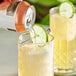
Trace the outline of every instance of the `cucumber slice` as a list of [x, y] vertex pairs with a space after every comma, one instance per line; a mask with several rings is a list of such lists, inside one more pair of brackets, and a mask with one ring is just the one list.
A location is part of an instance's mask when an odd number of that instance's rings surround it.
[[[35, 43], [44, 43], [48, 42], [48, 36], [47, 32], [42, 26], [38, 24], [34, 24], [33, 27], [34, 32], [35, 34], [35, 38], [33, 39], [36, 39], [32, 41]], [[32, 35], [32, 34], [31, 33], [31, 35]]]
[[61, 5], [60, 3], [59, 10], [60, 15], [66, 18], [70, 18], [73, 17], [74, 13], [75, 13], [75, 9], [73, 4], [69, 1], [65, 1], [67, 2], [63, 2]]

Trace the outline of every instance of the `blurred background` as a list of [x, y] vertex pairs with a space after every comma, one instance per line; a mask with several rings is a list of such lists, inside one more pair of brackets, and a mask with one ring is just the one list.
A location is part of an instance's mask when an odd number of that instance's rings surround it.
[[49, 26], [49, 12], [50, 8], [54, 7], [58, 5], [62, 2], [66, 1], [70, 1], [74, 3], [72, 4], [76, 4], [76, 0], [23, 0], [29, 2], [30, 4], [35, 6], [37, 14], [36, 23], [38, 23]]
[[[7, 31], [3, 30], [0, 30], [0, 76], [17, 76], [18, 69], [17, 65], [18, 67], [18, 47], [17, 49], [18, 45], [18, 33], [16, 32]], [[65, 1], [69, 1], [67, 0], [23, 0], [29, 2], [30, 4], [35, 6], [37, 15], [36, 22], [37, 23], [44, 25], [49, 26], [49, 12], [50, 8], [54, 7], [58, 5], [62, 2]], [[72, 2], [75, 4], [76, 4], [76, 0], [69, 0]]]

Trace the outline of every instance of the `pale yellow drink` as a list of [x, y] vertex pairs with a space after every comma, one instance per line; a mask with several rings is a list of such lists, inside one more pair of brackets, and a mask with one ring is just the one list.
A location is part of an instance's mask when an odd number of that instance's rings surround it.
[[[18, 50], [18, 72], [19, 76], [53, 76], [53, 41], [51, 41], [45, 44], [46, 45], [42, 44], [36, 44], [32, 43], [30, 40], [29, 41], [27, 37], [29, 36], [25, 37], [26, 33], [25, 35], [21, 35], [20, 39], [19, 37], [19, 42], [20, 42], [22, 43], [19, 43]], [[26, 39], [27, 38], [27, 40], [23, 40]]]
[[63, 17], [59, 15], [58, 10], [58, 9], [56, 6], [54, 9], [53, 7], [50, 11], [50, 24], [51, 32], [54, 36], [54, 62], [55, 72], [58, 72], [58, 70], [64, 72], [71, 72], [75, 70], [76, 66], [76, 12], [73, 17], [74, 18], [70, 18], [68, 19]]

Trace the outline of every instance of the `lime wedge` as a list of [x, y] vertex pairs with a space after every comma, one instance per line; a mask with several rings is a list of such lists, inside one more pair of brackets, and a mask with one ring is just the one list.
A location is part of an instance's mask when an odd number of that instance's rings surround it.
[[[34, 43], [44, 43], [48, 42], [48, 36], [47, 31], [43, 28], [44, 27], [38, 24], [34, 24], [33, 27], [34, 32], [35, 36], [35, 37], [36, 38], [32, 39]], [[31, 35], [32, 37], [32, 34]], [[34, 41], [34, 39], [35, 39], [35, 40]]]
[[66, 1], [66, 2], [61, 3], [59, 7], [59, 11], [60, 15], [66, 18], [71, 18], [74, 14], [75, 10], [74, 6], [70, 1]]

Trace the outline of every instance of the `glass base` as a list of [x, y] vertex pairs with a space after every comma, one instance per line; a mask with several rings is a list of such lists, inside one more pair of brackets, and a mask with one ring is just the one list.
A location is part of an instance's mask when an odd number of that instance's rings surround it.
[[71, 73], [59, 75], [60, 74], [54, 74], [54, 76], [76, 76], [76, 71], [75, 73]]
[[76, 68], [74, 69], [60, 69], [54, 68], [54, 71], [55, 75], [53, 76], [76, 76]]

